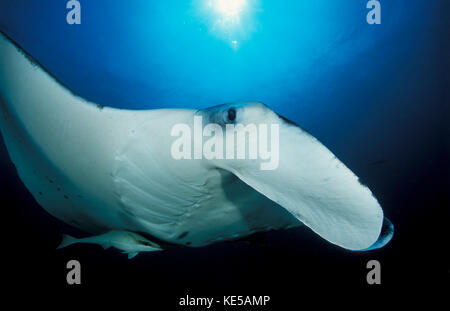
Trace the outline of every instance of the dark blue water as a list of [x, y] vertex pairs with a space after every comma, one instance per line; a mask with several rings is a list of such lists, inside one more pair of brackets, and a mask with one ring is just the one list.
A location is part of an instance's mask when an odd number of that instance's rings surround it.
[[[84, 269], [84, 286], [94, 288], [107, 284], [122, 287], [145, 289], [150, 297], [169, 297], [168, 308], [177, 303], [175, 297], [187, 293], [208, 294], [269, 294], [277, 297], [278, 303], [295, 301], [295, 290], [287, 281], [295, 279], [295, 286], [304, 289], [321, 287], [370, 289], [365, 282], [366, 262], [370, 259], [379, 259], [383, 267], [383, 286], [390, 289], [413, 284], [442, 286], [442, 281], [448, 282], [447, 229], [440, 222], [448, 216], [449, 198], [449, 94], [449, 1], [382, 1], [382, 21], [380, 25], [367, 25], [365, 1], [249, 1], [241, 13], [239, 21], [226, 19], [203, 1], [81, 1], [82, 9], [81, 25], [67, 25], [65, 1], [4, 1], [0, 2], [0, 29], [10, 36], [68, 87], [85, 98], [102, 105], [129, 109], [178, 108], [201, 108], [234, 101], [260, 101], [306, 128], [326, 145], [371, 188], [396, 228], [394, 239], [385, 249], [365, 254], [353, 254], [329, 245], [304, 228], [261, 235], [251, 242], [226, 243], [198, 249], [176, 249], [154, 255], [140, 255], [130, 262], [117, 252], [82, 246], [55, 252], [60, 233], [73, 230], [45, 213], [34, 201], [18, 179], [3, 146], [1, 152], [1, 175], [2, 207], [8, 211], [3, 219], [13, 225], [10, 249], [17, 255], [8, 262], [10, 268], [9, 283], [20, 284], [31, 277], [38, 279], [47, 287], [65, 287], [65, 261], [78, 257]], [[29, 259], [39, 268], [27, 269]]]

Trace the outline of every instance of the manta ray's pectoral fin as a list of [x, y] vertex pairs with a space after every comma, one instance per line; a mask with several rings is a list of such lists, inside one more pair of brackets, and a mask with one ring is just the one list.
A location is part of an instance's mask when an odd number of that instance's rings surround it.
[[377, 241], [372, 245], [369, 248], [360, 250], [358, 251], [369, 251], [381, 248], [388, 244], [392, 238], [394, 234], [394, 227], [391, 221], [386, 217], [384, 217], [383, 223], [380, 235], [379, 236]]
[[386, 244], [392, 235], [383, 236], [382, 229], [384, 215], [380, 205], [370, 190], [365, 186], [361, 184], [357, 176], [349, 169], [329, 150], [316, 139], [300, 128], [280, 121], [279, 136], [279, 164], [271, 169], [263, 169], [258, 161], [218, 163], [219, 167], [227, 169], [251, 187], [284, 208], [300, 221], [329, 242], [350, 250], [366, 250], [380, 247]]

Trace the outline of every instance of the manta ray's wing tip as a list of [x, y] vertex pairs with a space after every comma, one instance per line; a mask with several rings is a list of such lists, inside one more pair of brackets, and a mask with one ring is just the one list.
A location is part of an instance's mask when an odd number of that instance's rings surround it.
[[369, 251], [378, 249], [383, 247], [389, 243], [393, 237], [394, 233], [394, 227], [391, 221], [386, 217], [384, 217], [382, 226], [380, 234], [377, 240], [374, 244], [368, 248], [360, 250], [353, 250], [357, 252], [362, 251]]

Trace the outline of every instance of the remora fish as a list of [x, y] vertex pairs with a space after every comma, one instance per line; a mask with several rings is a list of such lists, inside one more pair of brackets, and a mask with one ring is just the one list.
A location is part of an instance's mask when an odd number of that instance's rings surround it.
[[114, 247], [121, 250], [128, 255], [128, 258], [131, 259], [141, 252], [149, 252], [161, 250], [161, 249], [157, 244], [150, 241], [137, 233], [125, 231], [109, 231], [107, 233], [86, 238], [77, 239], [68, 235], [63, 235], [63, 239], [61, 243], [58, 247], [58, 249], [63, 248], [76, 243], [88, 243], [101, 245], [105, 249], [110, 247]]

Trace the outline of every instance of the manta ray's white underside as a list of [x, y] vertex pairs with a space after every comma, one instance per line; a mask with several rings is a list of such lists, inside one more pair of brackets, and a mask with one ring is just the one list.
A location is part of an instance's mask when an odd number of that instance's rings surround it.
[[10, 156], [17, 168], [20, 178], [40, 205], [57, 218], [91, 233], [101, 233], [111, 230], [123, 230], [144, 233], [170, 243], [195, 246], [246, 236], [254, 232], [296, 226], [303, 223], [330, 242], [349, 249], [365, 249], [375, 243], [380, 235], [383, 219], [383, 211], [369, 189], [359, 183], [357, 177], [317, 140], [297, 127], [287, 124], [265, 106], [257, 105], [244, 108], [239, 114], [254, 121], [267, 118], [280, 124], [280, 165], [276, 171], [259, 171], [254, 163], [224, 165], [202, 160], [175, 160], [170, 155], [172, 125], [179, 123], [192, 123], [195, 110], [168, 109], [140, 111], [101, 108], [73, 94], [36, 63], [29, 60], [8, 38], [0, 34], [0, 95], [1, 129]]

